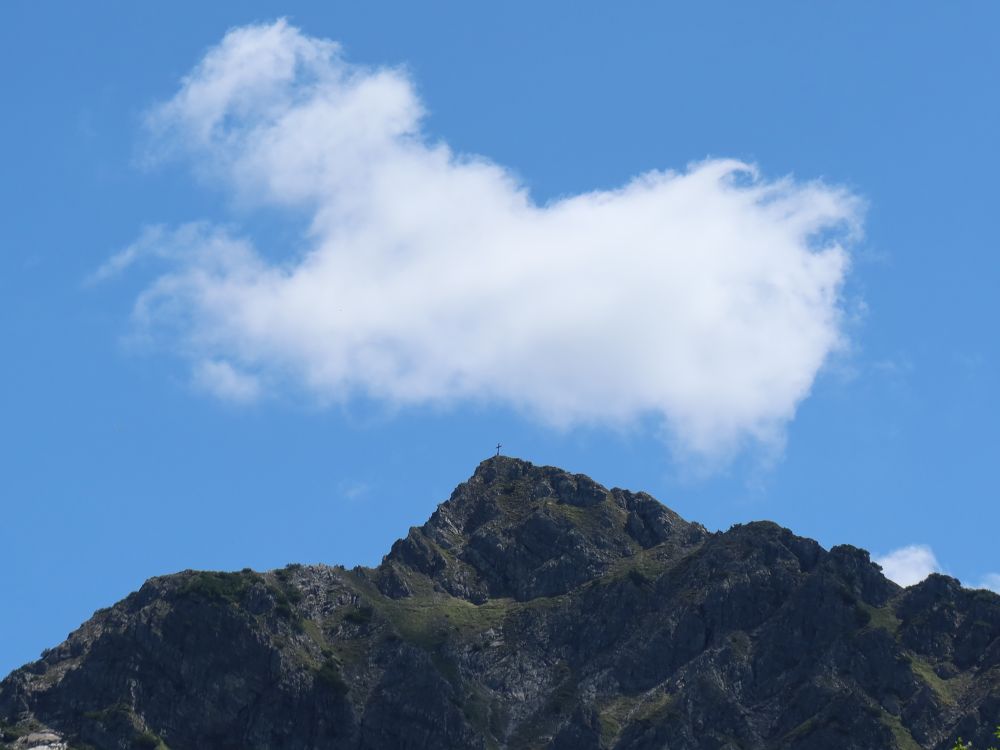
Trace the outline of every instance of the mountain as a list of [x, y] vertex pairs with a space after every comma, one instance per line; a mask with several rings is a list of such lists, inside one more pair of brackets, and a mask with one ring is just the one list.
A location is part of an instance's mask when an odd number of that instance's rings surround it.
[[885, 579], [866, 551], [845, 545], [829, 549], [769, 522], [745, 524], [717, 534], [685, 520], [646, 494], [605, 488], [586, 477], [501, 456], [484, 462], [420, 528], [413, 528], [374, 569], [294, 565], [268, 572], [184, 572], [150, 580], [114, 607], [100, 610], [61, 644], [0, 682], [0, 744], [6, 747], [228, 749], [386, 748], [745, 749], [849, 750], [950, 748], [959, 735], [985, 749], [1000, 715], [1000, 597], [937, 574], [906, 590]]

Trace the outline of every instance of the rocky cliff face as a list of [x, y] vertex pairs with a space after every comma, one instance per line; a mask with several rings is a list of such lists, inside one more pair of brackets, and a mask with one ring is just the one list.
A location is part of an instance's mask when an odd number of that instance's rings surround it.
[[610, 748], [847, 750], [949, 748], [958, 735], [987, 747], [992, 727], [1000, 720], [1000, 597], [937, 575], [905, 591], [885, 579], [863, 550], [847, 546], [825, 549], [772, 523], [753, 523], [712, 535], [643, 494], [604, 488], [585, 477], [502, 457], [484, 462], [423, 525], [398, 542], [377, 569], [293, 566], [265, 573], [186, 572], [153, 579], [117, 605], [98, 612], [59, 646], [0, 682], [0, 747], [225, 749], [230, 748]]

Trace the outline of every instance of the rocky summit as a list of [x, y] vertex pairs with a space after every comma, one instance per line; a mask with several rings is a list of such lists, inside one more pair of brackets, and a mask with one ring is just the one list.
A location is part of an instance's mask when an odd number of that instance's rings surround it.
[[765, 749], [848, 750], [950, 748], [959, 736], [985, 749], [1000, 718], [1000, 597], [937, 574], [905, 590], [886, 579], [864, 550], [845, 545], [829, 549], [769, 522], [750, 523], [716, 534], [682, 518], [646, 494], [605, 488], [584, 476], [499, 456], [484, 462], [421, 527], [410, 530], [375, 569], [293, 565], [269, 572], [185, 572], [152, 579], [126, 599], [96, 614], [59, 645], [0, 682], [0, 746], [11, 748], [170, 748], [177, 750], [368, 748]]

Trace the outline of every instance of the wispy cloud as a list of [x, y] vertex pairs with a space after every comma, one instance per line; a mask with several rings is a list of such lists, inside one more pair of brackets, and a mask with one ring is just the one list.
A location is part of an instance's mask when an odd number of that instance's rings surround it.
[[371, 487], [367, 482], [356, 480], [351, 481], [343, 481], [338, 484], [338, 489], [340, 496], [349, 501], [358, 501], [366, 497], [371, 492]]
[[193, 373], [195, 385], [201, 389], [221, 399], [234, 402], [245, 403], [255, 401], [260, 395], [260, 383], [256, 377], [240, 371], [227, 361], [221, 360], [206, 360], [195, 364]]
[[615, 190], [588, 192], [539, 205], [511, 172], [483, 157], [458, 154], [421, 131], [423, 105], [405, 71], [348, 64], [334, 42], [312, 38], [281, 22], [232, 30], [186, 77], [175, 96], [150, 112], [151, 158], [187, 157], [200, 177], [218, 185], [244, 206], [285, 206], [306, 219], [302, 242], [276, 261], [266, 259], [248, 236], [207, 224], [155, 231], [98, 271], [98, 277], [116, 273], [145, 253], [168, 259], [169, 267], [138, 299], [137, 320], [173, 343], [228, 394], [256, 372], [272, 387], [300, 386], [329, 403], [363, 395], [395, 404], [452, 403], [470, 399], [508, 404], [558, 428], [586, 422], [623, 425], [652, 415], [686, 451], [705, 457], [723, 455], [750, 442], [776, 446], [829, 354], [843, 344], [841, 288], [849, 264], [845, 244], [858, 232], [862, 205], [850, 192], [818, 182], [762, 178], [753, 166], [732, 160], [706, 160], [679, 172], [648, 171]]
[[905, 587], [918, 583], [934, 572], [940, 572], [941, 568], [933, 551], [928, 545], [910, 545], [895, 550], [882, 557], [878, 557], [873, 560], [882, 567], [885, 576], [896, 583]]
[[986, 575], [976, 584], [971, 587], [973, 588], [988, 589], [1000, 594], [1000, 573], [992, 573]]

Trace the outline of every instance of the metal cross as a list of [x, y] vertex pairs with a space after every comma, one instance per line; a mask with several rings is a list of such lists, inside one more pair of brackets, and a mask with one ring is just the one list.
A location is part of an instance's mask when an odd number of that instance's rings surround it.
[[501, 443], [498, 443], [496, 447], [496, 452], [497, 450], [496, 456], [498, 457], [500, 454], [500, 450], [502, 446]]

